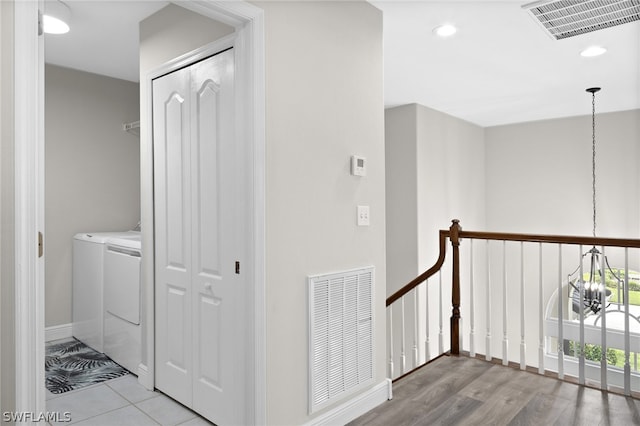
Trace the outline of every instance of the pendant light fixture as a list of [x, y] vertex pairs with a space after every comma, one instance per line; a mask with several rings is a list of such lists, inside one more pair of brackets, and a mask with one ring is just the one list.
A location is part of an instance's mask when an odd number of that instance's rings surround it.
[[64, 34], [70, 31], [70, 26], [71, 10], [69, 6], [60, 0], [47, 0], [45, 3], [45, 10], [43, 16], [43, 31], [48, 34]]
[[[581, 264], [569, 276], [568, 282], [573, 289], [571, 296], [573, 311], [578, 314], [582, 310], [586, 315], [599, 312], [604, 305], [605, 309], [612, 292], [606, 288], [606, 282], [607, 276], [617, 282], [618, 286], [623, 283], [618, 273], [611, 268], [606, 257], [594, 245], [590, 250], [583, 254]], [[598, 87], [593, 87], [585, 90], [592, 95], [592, 236], [596, 237], [597, 214], [596, 203], [596, 131], [595, 108], [595, 94], [602, 89]], [[584, 265], [585, 261], [589, 264]]]

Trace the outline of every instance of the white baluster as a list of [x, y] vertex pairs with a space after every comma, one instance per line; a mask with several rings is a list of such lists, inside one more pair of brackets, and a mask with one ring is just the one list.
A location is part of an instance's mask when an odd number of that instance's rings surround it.
[[438, 274], [439, 278], [439, 333], [438, 338], [439, 350], [439, 354], [443, 354], [445, 352], [444, 348], [443, 323], [443, 302], [442, 279], [442, 274], [440, 270]]
[[557, 344], [558, 358], [558, 378], [563, 381], [564, 377], [564, 351], [563, 344], [564, 340], [563, 333], [563, 302], [562, 295], [563, 297], [562, 282], [563, 278], [562, 271], [562, 244], [558, 244], [558, 279], [557, 302], [558, 328], [558, 340]]
[[491, 348], [491, 284], [490, 261], [490, 253], [489, 246], [490, 248], [489, 240], [486, 240], [487, 250], [486, 257], [487, 261], [486, 270], [486, 324], [486, 353], [485, 357], [487, 361], [492, 361]]
[[525, 326], [525, 289], [524, 266], [524, 245], [522, 241], [520, 244], [521, 248], [520, 265], [520, 291], [521, 299], [520, 297], [521, 327], [520, 357], [520, 369], [525, 371], [526, 367], [526, 361]]
[[507, 366], [509, 362], [508, 355], [508, 347], [507, 324], [507, 278], [506, 255], [506, 241], [503, 241], [503, 251], [502, 255], [503, 259], [503, 278], [503, 299], [503, 330], [502, 353], [502, 365]]
[[607, 383], [607, 375], [608, 371], [607, 364], [607, 356], [606, 313], [606, 293], [605, 270], [605, 249], [603, 245], [601, 248], [601, 263], [600, 267], [602, 291], [600, 293], [601, 311], [600, 309], [601, 317], [601, 344], [602, 348], [601, 365], [601, 389], [606, 390], [608, 386]]
[[[623, 308], [623, 303], [620, 303], [621, 300], [623, 300], [624, 294], [624, 280], [622, 280], [616, 279], [617, 305], [616, 303], [617, 307], [616, 309], [620, 312]], [[618, 268], [618, 274], [616, 275], [619, 275], [619, 270]], [[621, 289], [621, 283], [623, 287]], [[627, 250], [627, 248], [624, 249]]]
[[414, 361], [413, 368], [417, 368], [419, 364], [418, 342], [419, 337], [418, 336], [419, 317], [418, 308], [419, 304], [418, 303], [418, 287], [415, 287], [413, 292], [414, 296], [414, 330], [413, 353], [413, 357]]
[[538, 288], [539, 296], [538, 314], [539, 318], [539, 333], [538, 364], [539, 365], [538, 370], [539, 374], [544, 374], [545, 370], [544, 363], [544, 307], [543, 274], [542, 243], [539, 243], [539, 290]]
[[[586, 380], [585, 375], [585, 358], [584, 351], [585, 347], [584, 318], [584, 296], [585, 286], [583, 281], [579, 288], [579, 343], [579, 384], [584, 385]], [[583, 246], [579, 245], [579, 280], [584, 281], [584, 276], [582, 256], [583, 252]]]
[[624, 339], [625, 351], [624, 374], [624, 391], [625, 395], [629, 396], [631, 395], [630, 382], [631, 375], [630, 362], [630, 340], [629, 307], [629, 286], [628, 253], [628, 248], [625, 248], [625, 269], [623, 293], [624, 298], [625, 326]]
[[394, 352], [393, 347], [394, 349], [393, 332], [393, 303], [387, 307], [388, 320], [387, 318], [389, 330], [389, 378], [392, 379], [394, 378], [394, 362], [393, 358]]
[[429, 316], [430, 312], [429, 295], [429, 281], [427, 278], [425, 285], [426, 286], [425, 291], [425, 304], [426, 308], [425, 317], [426, 318], [425, 325], [426, 329], [425, 348], [425, 362], [431, 360], [430, 337], [430, 323]]
[[405, 310], [404, 295], [401, 298], [401, 349], [400, 356], [401, 370], [401, 374], [404, 374], [406, 371], [406, 365], [405, 342]]
[[470, 292], [470, 333], [469, 337], [470, 343], [470, 357], [474, 358], [476, 354], [475, 349], [475, 336], [474, 313], [474, 307], [475, 303], [474, 292], [474, 287], [473, 256], [473, 239], [469, 240], [470, 254], [470, 276], [469, 280]]

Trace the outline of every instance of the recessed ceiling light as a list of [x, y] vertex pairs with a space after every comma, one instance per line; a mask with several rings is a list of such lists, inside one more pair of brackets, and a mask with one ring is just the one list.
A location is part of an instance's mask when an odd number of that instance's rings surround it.
[[68, 5], [59, 0], [54, 0], [45, 2], [45, 12], [43, 15], [43, 31], [48, 34], [64, 34], [70, 31], [69, 23], [71, 15], [71, 11]]
[[599, 46], [591, 46], [587, 48], [580, 52], [580, 55], [584, 57], [592, 57], [599, 56], [605, 53], [607, 50], [606, 48]]
[[445, 24], [435, 28], [433, 31], [438, 37], [443, 37], [441, 38], [449, 37], [453, 35], [457, 32], [457, 28], [454, 26], [450, 24]]

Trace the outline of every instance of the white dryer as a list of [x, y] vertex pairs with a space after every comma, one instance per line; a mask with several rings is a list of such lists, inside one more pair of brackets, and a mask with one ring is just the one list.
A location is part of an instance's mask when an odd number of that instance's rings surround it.
[[104, 302], [105, 306], [104, 329], [104, 353], [120, 365], [137, 375], [141, 357], [141, 287], [140, 283], [141, 271], [141, 241], [139, 233], [135, 235], [121, 236], [107, 239], [105, 244], [104, 267]]
[[73, 239], [72, 282], [72, 335], [98, 352], [104, 352], [104, 328], [103, 324], [104, 312], [103, 295], [104, 253], [105, 243], [108, 238], [128, 237], [138, 235], [139, 237], [139, 232], [131, 231], [124, 231], [120, 232], [93, 232], [76, 234]]

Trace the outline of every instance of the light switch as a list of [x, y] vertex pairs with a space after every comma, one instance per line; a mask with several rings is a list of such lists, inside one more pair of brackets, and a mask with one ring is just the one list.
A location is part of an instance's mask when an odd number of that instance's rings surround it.
[[361, 205], [357, 206], [357, 225], [360, 226], [369, 226], [370, 224], [370, 208], [367, 204], [367, 206], [359, 206]]

